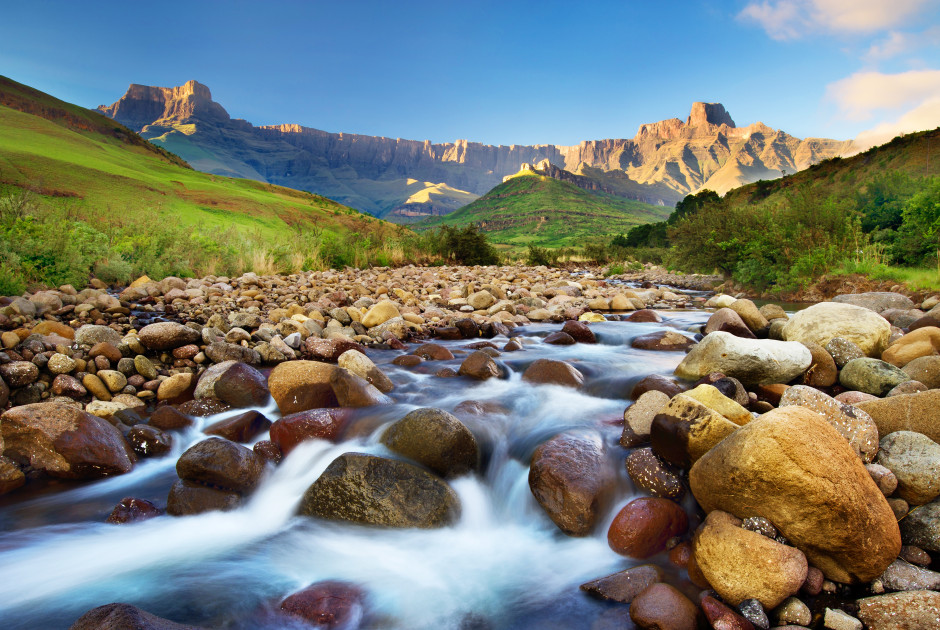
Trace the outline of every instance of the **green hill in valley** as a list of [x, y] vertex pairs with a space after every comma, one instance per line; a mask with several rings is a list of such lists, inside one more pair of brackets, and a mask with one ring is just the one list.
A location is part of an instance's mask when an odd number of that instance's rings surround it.
[[79, 266], [122, 276], [134, 274], [236, 273], [254, 268], [260, 271], [291, 270], [333, 264], [362, 264], [374, 246], [401, 232], [399, 228], [317, 195], [245, 179], [236, 179], [197, 172], [176, 156], [152, 144], [108, 117], [63, 101], [0, 76], [0, 295], [3, 277], [46, 283], [81, 282]]
[[491, 242], [505, 249], [520, 249], [531, 245], [543, 247], [581, 247], [593, 240], [609, 240], [614, 235], [625, 232], [636, 225], [663, 220], [673, 208], [653, 205], [600, 192], [588, 191], [569, 182], [549, 177], [529, 168], [524, 169], [494, 188], [482, 197], [450, 214], [425, 220], [416, 225], [417, 230], [444, 225], [459, 227], [474, 225], [483, 231]]

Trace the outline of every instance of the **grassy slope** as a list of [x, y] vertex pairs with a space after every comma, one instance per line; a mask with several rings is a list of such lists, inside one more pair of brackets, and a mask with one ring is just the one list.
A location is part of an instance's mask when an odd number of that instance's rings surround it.
[[926, 175], [928, 143], [931, 151], [929, 175], [940, 175], [940, 128], [906, 135], [848, 158], [834, 158], [823, 161], [807, 169], [779, 179], [750, 184], [729, 191], [724, 198], [734, 205], [745, 204], [764, 199], [784, 199], [788, 193], [807, 193], [820, 200], [832, 196], [839, 198], [851, 198], [876, 176], [892, 171], [902, 171], [914, 176]]
[[126, 208], [148, 208], [157, 220], [169, 220], [191, 225], [202, 224], [208, 229], [233, 225], [263, 236], [286, 234], [292, 225], [317, 226], [325, 231], [341, 235], [351, 231], [372, 232], [383, 223], [320, 196], [248, 180], [234, 179], [197, 172], [177, 158], [144, 141], [121, 125], [101, 115], [67, 103], [7, 79], [0, 78], [0, 176], [0, 183], [26, 187], [47, 196], [74, 198], [84, 209], [105, 213], [119, 213]]
[[520, 174], [497, 186], [481, 198], [451, 214], [422, 221], [418, 228], [434, 227], [443, 224], [461, 227], [470, 224], [479, 225], [492, 243], [511, 248], [522, 248], [531, 245], [547, 247], [560, 247], [583, 246], [588, 240], [625, 232], [635, 225], [664, 219], [673, 209], [643, 203], [603, 194], [591, 193], [566, 182], [531, 173]]

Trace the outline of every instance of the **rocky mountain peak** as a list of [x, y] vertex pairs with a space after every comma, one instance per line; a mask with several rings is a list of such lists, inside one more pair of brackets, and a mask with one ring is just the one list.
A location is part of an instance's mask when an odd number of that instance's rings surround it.
[[726, 125], [731, 128], [735, 128], [735, 123], [729, 114], [721, 103], [714, 103], [694, 102], [692, 106], [690, 114], [686, 122], [687, 126], [698, 126], [707, 124], [716, 125]]
[[181, 86], [171, 87], [160, 87], [132, 84], [121, 98], [110, 106], [101, 105], [97, 109], [102, 113], [133, 129], [140, 129], [149, 125], [166, 125], [183, 122], [189, 119], [197, 119], [201, 121], [222, 122], [230, 120], [229, 115], [222, 106], [212, 100], [210, 88], [194, 80], [190, 80]]

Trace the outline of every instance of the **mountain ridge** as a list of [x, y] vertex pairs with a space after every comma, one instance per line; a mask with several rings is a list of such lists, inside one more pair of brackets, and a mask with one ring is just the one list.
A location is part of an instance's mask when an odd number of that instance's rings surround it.
[[[253, 126], [242, 119], [232, 119], [221, 105], [212, 101], [209, 88], [193, 80], [175, 88], [151, 88], [134, 84], [123, 97], [110, 106], [100, 106], [98, 110], [139, 132], [142, 136], [180, 155], [197, 169], [217, 174], [245, 177], [314, 192], [379, 216], [434, 214], [452, 210], [459, 198], [482, 196], [525, 163], [534, 164], [546, 159], [569, 172], [590, 176], [622, 173], [616, 195], [642, 202], [670, 206], [692, 192], [708, 187], [722, 193], [745, 183], [778, 177], [849, 150], [852, 142], [815, 138], [802, 140], [759, 122], [739, 128], [721, 103], [694, 103], [686, 120], [675, 118], [640, 125], [634, 137], [586, 140], [574, 145], [488, 145], [463, 139], [447, 143], [330, 132], [295, 124]], [[437, 201], [409, 209], [409, 178], [458, 191], [459, 195], [438, 194]]]

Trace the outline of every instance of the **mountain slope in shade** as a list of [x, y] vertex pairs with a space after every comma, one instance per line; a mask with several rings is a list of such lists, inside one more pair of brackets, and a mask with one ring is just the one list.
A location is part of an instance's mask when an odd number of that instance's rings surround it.
[[[722, 193], [748, 182], [778, 177], [850, 150], [851, 142], [822, 139], [802, 140], [758, 123], [739, 129], [721, 103], [695, 103], [685, 121], [675, 118], [640, 126], [634, 138], [585, 141], [575, 145], [492, 146], [461, 140], [444, 144], [323, 131], [291, 124], [256, 127], [241, 119], [231, 119], [222, 106], [212, 101], [210, 89], [192, 80], [181, 87], [165, 88], [132, 85], [120, 100], [99, 110], [187, 160], [195, 168], [211, 173], [250, 178], [315, 192], [378, 216], [413, 217], [424, 214], [441, 214], [451, 211], [471, 195], [480, 196], [517, 171], [522, 163], [534, 164], [546, 159], [570, 172], [592, 178], [618, 196], [647, 203], [671, 206], [690, 193], [706, 187]], [[410, 180], [429, 183], [426, 201], [413, 201]]]
[[663, 220], [670, 214], [672, 208], [625, 199], [601, 190], [595, 182], [585, 177], [563, 170], [545, 160], [535, 166], [524, 164], [522, 169], [472, 203], [444, 216], [426, 219], [415, 227], [420, 229], [446, 225], [457, 227], [475, 225], [485, 233], [490, 241], [505, 248], [518, 249], [531, 245], [551, 247], [583, 247], [588, 241], [606, 240], [639, 224]]

